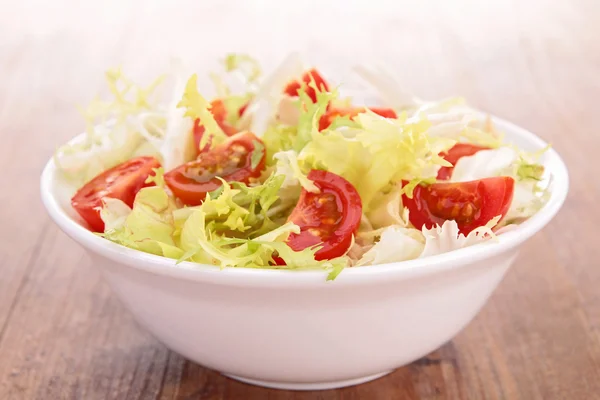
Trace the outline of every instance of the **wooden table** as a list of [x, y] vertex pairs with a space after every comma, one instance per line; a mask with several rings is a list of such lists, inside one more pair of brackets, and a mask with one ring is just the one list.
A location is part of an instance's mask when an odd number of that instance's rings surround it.
[[[315, 0], [273, 6], [267, 0], [251, 2], [202, 2], [120, 1], [84, 2], [63, 0], [51, 2], [29, 1], [3, 5], [0, 17], [0, 168], [4, 189], [0, 193], [0, 399], [478, 399], [600, 399], [600, 246], [598, 239], [600, 184], [596, 174], [600, 137], [600, 3], [594, 0], [558, 1], [468, 1], [452, 2], [340, 1], [326, 6]], [[48, 219], [39, 199], [38, 178], [42, 167], [58, 145], [84, 128], [74, 105], [87, 103], [102, 87], [102, 70], [118, 64], [141, 82], [162, 71], [171, 55], [180, 55], [204, 76], [226, 50], [254, 52], [269, 68], [291, 49], [301, 50], [331, 75], [343, 71], [354, 61], [376, 60], [392, 64], [400, 80], [424, 99], [457, 94], [465, 95], [474, 105], [520, 124], [552, 142], [570, 167], [572, 185], [567, 204], [551, 225], [528, 242], [514, 266], [478, 317], [454, 340], [432, 354], [377, 381], [345, 389], [311, 393], [275, 391], [242, 384], [205, 369], [166, 349], [135, 323], [91, 267], [82, 249], [67, 237]]]

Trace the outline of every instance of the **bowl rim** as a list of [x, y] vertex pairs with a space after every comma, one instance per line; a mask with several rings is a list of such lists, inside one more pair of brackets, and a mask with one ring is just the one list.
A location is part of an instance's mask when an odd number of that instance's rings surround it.
[[[291, 287], [305, 287], [334, 282], [340, 285], [351, 285], [381, 282], [390, 280], [413, 278], [458, 268], [462, 265], [471, 264], [497, 255], [519, 246], [549, 223], [561, 208], [567, 196], [569, 184], [568, 172], [565, 164], [557, 152], [551, 148], [545, 153], [546, 163], [553, 176], [551, 197], [543, 208], [517, 227], [498, 236], [497, 240], [487, 242], [433, 256], [400, 262], [389, 263], [363, 267], [347, 268], [333, 281], [326, 281], [327, 271], [317, 270], [254, 269], [250, 268], [221, 267], [184, 261], [175, 266], [175, 260], [124, 247], [97, 236], [70, 217], [61, 206], [55, 195], [54, 189], [56, 182], [56, 168], [53, 157], [46, 164], [42, 173], [40, 185], [42, 200], [51, 218], [65, 233], [85, 248], [114, 262], [143, 271], [154, 274], [178, 279], [234, 286]], [[545, 148], [547, 143], [531, 132], [501, 118], [492, 117], [494, 123], [504, 131], [511, 132], [506, 136], [522, 139], [535, 148]]]

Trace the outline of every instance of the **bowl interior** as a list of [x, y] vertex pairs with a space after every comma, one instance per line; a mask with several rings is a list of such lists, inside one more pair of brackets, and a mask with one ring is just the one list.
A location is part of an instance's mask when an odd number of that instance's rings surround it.
[[[101, 238], [87, 230], [83, 222], [70, 205], [70, 198], [76, 189], [64, 181], [57, 172], [54, 162], [52, 158], [46, 165], [41, 178], [41, 192], [43, 201], [50, 215], [63, 231], [85, 247], [94, 252], [119, 263], [154, 273], [185, 279], [202, 280], [206, 279], [225, 282], [240, 280], [245, 286], [254, 282], [261, 285], [279, 285], [283, 279], [294, 285], [302, 285], [306, 283], [325, 282], [326, 271], [296, 271], [232, 268], [221, 269], [214, 266], [184, 262], [176, 265], [174, 260], [144, 253], [117, 245]], [[568, 189], [568, 173], [565, 165], [556, 151], [551, 149], [543, 154], [541, 161], [545, 168], [546, 179], [551, 175], [551, 196], [548, 202], [539, 212], [516, 228], [500, 235], [495, 242], [487, 242], [436, 256], [396, 263], [357, 268], [348, 268], [335, 281], [355, 283], [367, 280], [384, 280], [391, 275], [414, 276], [431, 273], [448, 268], [461, 260], [485, 259], [520, 244], [545, 226], [559, 210], [565, 200]], [[506, 140], [525, 150], [533, 151], [545, 148], [548, 144], [532, 133], [511, 123], [495, 117], [493, 121], [499, 130], [505, 133]], [[215, 271], [220, 274], [209, 273]]]

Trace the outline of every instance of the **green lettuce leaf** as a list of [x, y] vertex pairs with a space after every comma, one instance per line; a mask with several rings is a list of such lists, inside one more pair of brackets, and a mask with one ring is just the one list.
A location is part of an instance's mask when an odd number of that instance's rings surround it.
[[266, 162], [269, 167], [273, 165], [278, 161], [274, 157], [275, 154], [293, 149], [297, 133], [297, 127], [285, 125], [285, 124], [278, 123], [276, 124], [271, 124], [264, 133], [262, 139], [266, 147]]
[[289, 187], [300, 186], [310, 192], [319, 192], [319, 190], [313, 182], [308, 178], [306, 173], [302, 169], [299, 163], [297, 153], [291, 149], [287, 151], [281, 151], [275, 154], [274, 157], [277, 161], [275, 174], [284, 176], [285, 179], [282, 185], [283, 188]]
[[342, 176], [355, 186], [361, 197], [364, 211], [370, 211], [374, 197], [389, 185], [405, 180], [434, 178], [440, 166], [451, 166], [439, 154], [456, 144], [454, 140], [441, 137], [431, 137], [426, 133], [430, 125], [426, 120], [414, 123], [407, 122], [406, 118], [387, 119], [368, 111], [354, 117], [360, 127], [344, 130], [328, 130], [312, 134], [312, 139], [299, 154], [299, 160], [315, 168], [328, 170]]
[[304, 249], [300, 251], [296, 251], [292, 249], [284, 242], [265, 242], [258, 239], [252, 242], [260, 244], [263, 247], [277, 252], [278, 256], [283, 259], [286, 265], [286, 269], [324, 269], [330, 271], [326, 280], [334, 280], [349, 263], [348, 257], [344, 256], [329, 260], [315, 261], [315, 254], [322, 246], [316, 246]]
[[269, 214], [270, 208], [279, 200], [279, 190], [285, 178], [285, 176], [271, 175], [262, 185], [250, 186], [238, 182], [230, 183], [223, 181], [223, 185], [214, 192], [210, 193], [201, 205], [193, 207], [185, 207], [174, 212], [174, 224], [178, 233], [193, 212], [200, 210], [204, 213], [206, 222], [214, 233], [234, 237], [254, 238], [277, 227], [271, 219]]
[[127, 213], [126, 209], [116, 201], [105, 201], [105, 205], [101, 212], [101, 216], [105, 222], [106, 228], [103, 237], [116, 243], [132, 248], [149, 253], [177, 259], [183, 255], [183, 250], [179, 249], [174, 240], [174, 228], [173, 212], [176, 208], [175, 202], [163, 188], [155, 186], [141, 189], [137, 195], [132, 209]]
[[211, 138], [215, 138], [209, 143], [213, 144], [223, 142], [227, 137], [215, 119], [210, 109], [212, 105], [197, 91], [197, 75], [193, 74], [189, 79], [186, 85], [182, 99], [177, 106], [186, 109], [185, 116], [191, 117], [194, 121], [198, 119], [200, 124], [205, 127], [207, 134], [202, 136], [202, 140], [199, 146], [201, 148], [208, 144]]
[[321, 116], [326, 112], [328, 104], [339, 96], [337, 91], [330, 92], [320, 91], [312, 81], [310, 84], [315, 90], [317, 98], [317, 102], [313, 103], [311, 98], [307, 95], [305, 86], [298, 90], [299, 101], [295, 102], [295, 107], [299, 108], [299, 115], [297, 125], [292, 126], [281, 123], [274, 123], [269, 125], [263, 136], [263, 140], [267, 148], [267, 164], [272, 165], [276, 162], [274, 155], [283, 151], [293, 150], [297, 153], [301, 151], [312, 139], [315, 134], [318, 134], [318, 122]]
[[299, 152], [312, 140], [314, 136], [319, 134], [318, 124], [321, 117], [327, 110], [327, 105], [339, 96], [337, 90], [330, 92], [321, 91], [312, 80], [309, 85], [315, 90], [317, 100], [314, 104], [308, 95], [304, 86], [298, 90], [298, 95], [300, 100], [299, 105], [301, 113], [298, 120], [296, 136], [293, 145], [292, 149]]

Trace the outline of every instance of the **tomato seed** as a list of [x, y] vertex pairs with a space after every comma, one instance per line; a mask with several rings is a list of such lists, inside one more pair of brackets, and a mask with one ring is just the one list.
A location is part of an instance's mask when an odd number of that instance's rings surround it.
[[308, 231], [308, 232], [314, 236], [319, 237], [321, 237], [321, 231], [320, 231], [317, 229], [313, 228], [309, 228]]
[[452, 206], [451, 214], [452, 218], [455, 218], [459, 216], [461, 210], [459, 204], [454, 204], [453, 208]]
[[473, 213], [474, 209], [473, 205], [470, 203], [468, 203], [463, 209], [461, 213], [462, 216], [466, 218], [471, 217]]

